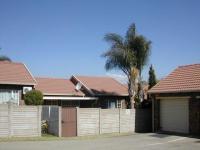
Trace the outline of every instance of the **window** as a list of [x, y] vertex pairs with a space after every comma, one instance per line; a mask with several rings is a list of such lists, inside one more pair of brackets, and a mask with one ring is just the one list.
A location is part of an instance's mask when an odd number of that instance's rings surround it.
[[17, 104], [19, 104], [19, 91], [17, 90], [10, 90], [0, 89], [0, 104], [5, 104], [9, 102]]
[[116, 101], [112, 100], [114, 101], [110, 101], [110, 107], [108, 108], [116, 108]]
[[121, 100], [117, 100], [117, 108], [121, 108], [122, 106]]

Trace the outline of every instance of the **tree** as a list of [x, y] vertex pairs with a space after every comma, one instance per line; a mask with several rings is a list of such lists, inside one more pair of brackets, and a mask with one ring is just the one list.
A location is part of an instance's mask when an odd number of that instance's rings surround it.
[[157, 81], [156, 77], [155, 72], [152, 65], [151, 65], [149, 69], [149, 89], [151, 89], [157, 82]]
[[24, 99], [26, 105], [42, 105], [43, 103], [43, 95], [41, 91], [36, 90], [33, 90], [29, 91], [25, 94]]
[[[10, 61], [12, 60], [8, 57], [3, 55], [0, 55], [0, 61]], [[0, 49], [1, 51], [1, 47]]]
[[0, 56], [0, 61], [10, 61], [11, 63], [11, 59], [9, 57], [5, 56]]
[[130, 99], [130, 103], [132, 109], [133, 107], [134, 98], [137, 92], [137, 88], [138, 86], [136, 83], [136, 78], [137, 80], [140, 75], [141, 77], [141, 72], [144, 65], [146, 65], [150, 51], [150, 46], [151, 42], [147, 40], [146, 39], [145, 37], [141, 35], [137, 35], [136, 32], [135, 24], [131, 24], [124, 38], [121, 36], [115, 33], [110, 33], [106, 34], [104, 38], [107, 42], [111, 44], [111, 45], [108, 51], [103, 54], [103, 58], [104, 57], [107, 59], [105, 65], [105, 69], [107, 70], [116, 69], [120, 70], [127, 76], [128, 82], [128, 91]]

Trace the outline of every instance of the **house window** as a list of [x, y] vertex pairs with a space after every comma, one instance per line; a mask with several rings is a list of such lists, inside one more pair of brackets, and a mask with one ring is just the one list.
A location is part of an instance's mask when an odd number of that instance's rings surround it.
[[108, 108], [116, 108], [116, 101], [110, 101], [110, 107]]
[[117, 108], [122, 108], [122, 105], [121, 100], [117, 100]]
[[8, 90], [0, 89], [0, 104], [5, 104], [9, 102], [16, 104], [19, 104], [19, 91], [17, 90]]

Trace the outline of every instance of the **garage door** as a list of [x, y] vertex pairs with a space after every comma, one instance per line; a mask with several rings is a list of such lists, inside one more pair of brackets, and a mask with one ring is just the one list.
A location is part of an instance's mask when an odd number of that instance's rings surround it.
[[160, 124], [161, 130], [165, 131], [181, 133], [189, 133], [189, 114], [188, 99], [161, 99], [160, 102]]

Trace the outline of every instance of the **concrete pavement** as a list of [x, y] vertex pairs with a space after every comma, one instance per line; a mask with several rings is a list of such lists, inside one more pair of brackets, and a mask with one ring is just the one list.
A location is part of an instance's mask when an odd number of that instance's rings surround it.
[[107, 137], [88, 139], [63, 140], [53, 141], [30, 141], [8, 142], [0, 142], [0, 150], [55, 150], [64, 150], [68, 149], [73, 150], [128, 150], [132, 149], [155, 150], [159, 150], [157, 149], [168, 150], [170, 149], [175, 150], [200, 150], [200, 139], [186, 137], [169, 135], [159, 134], [149, 133], [147, 134], [136, 134], [124, 136], [111, 137]]

